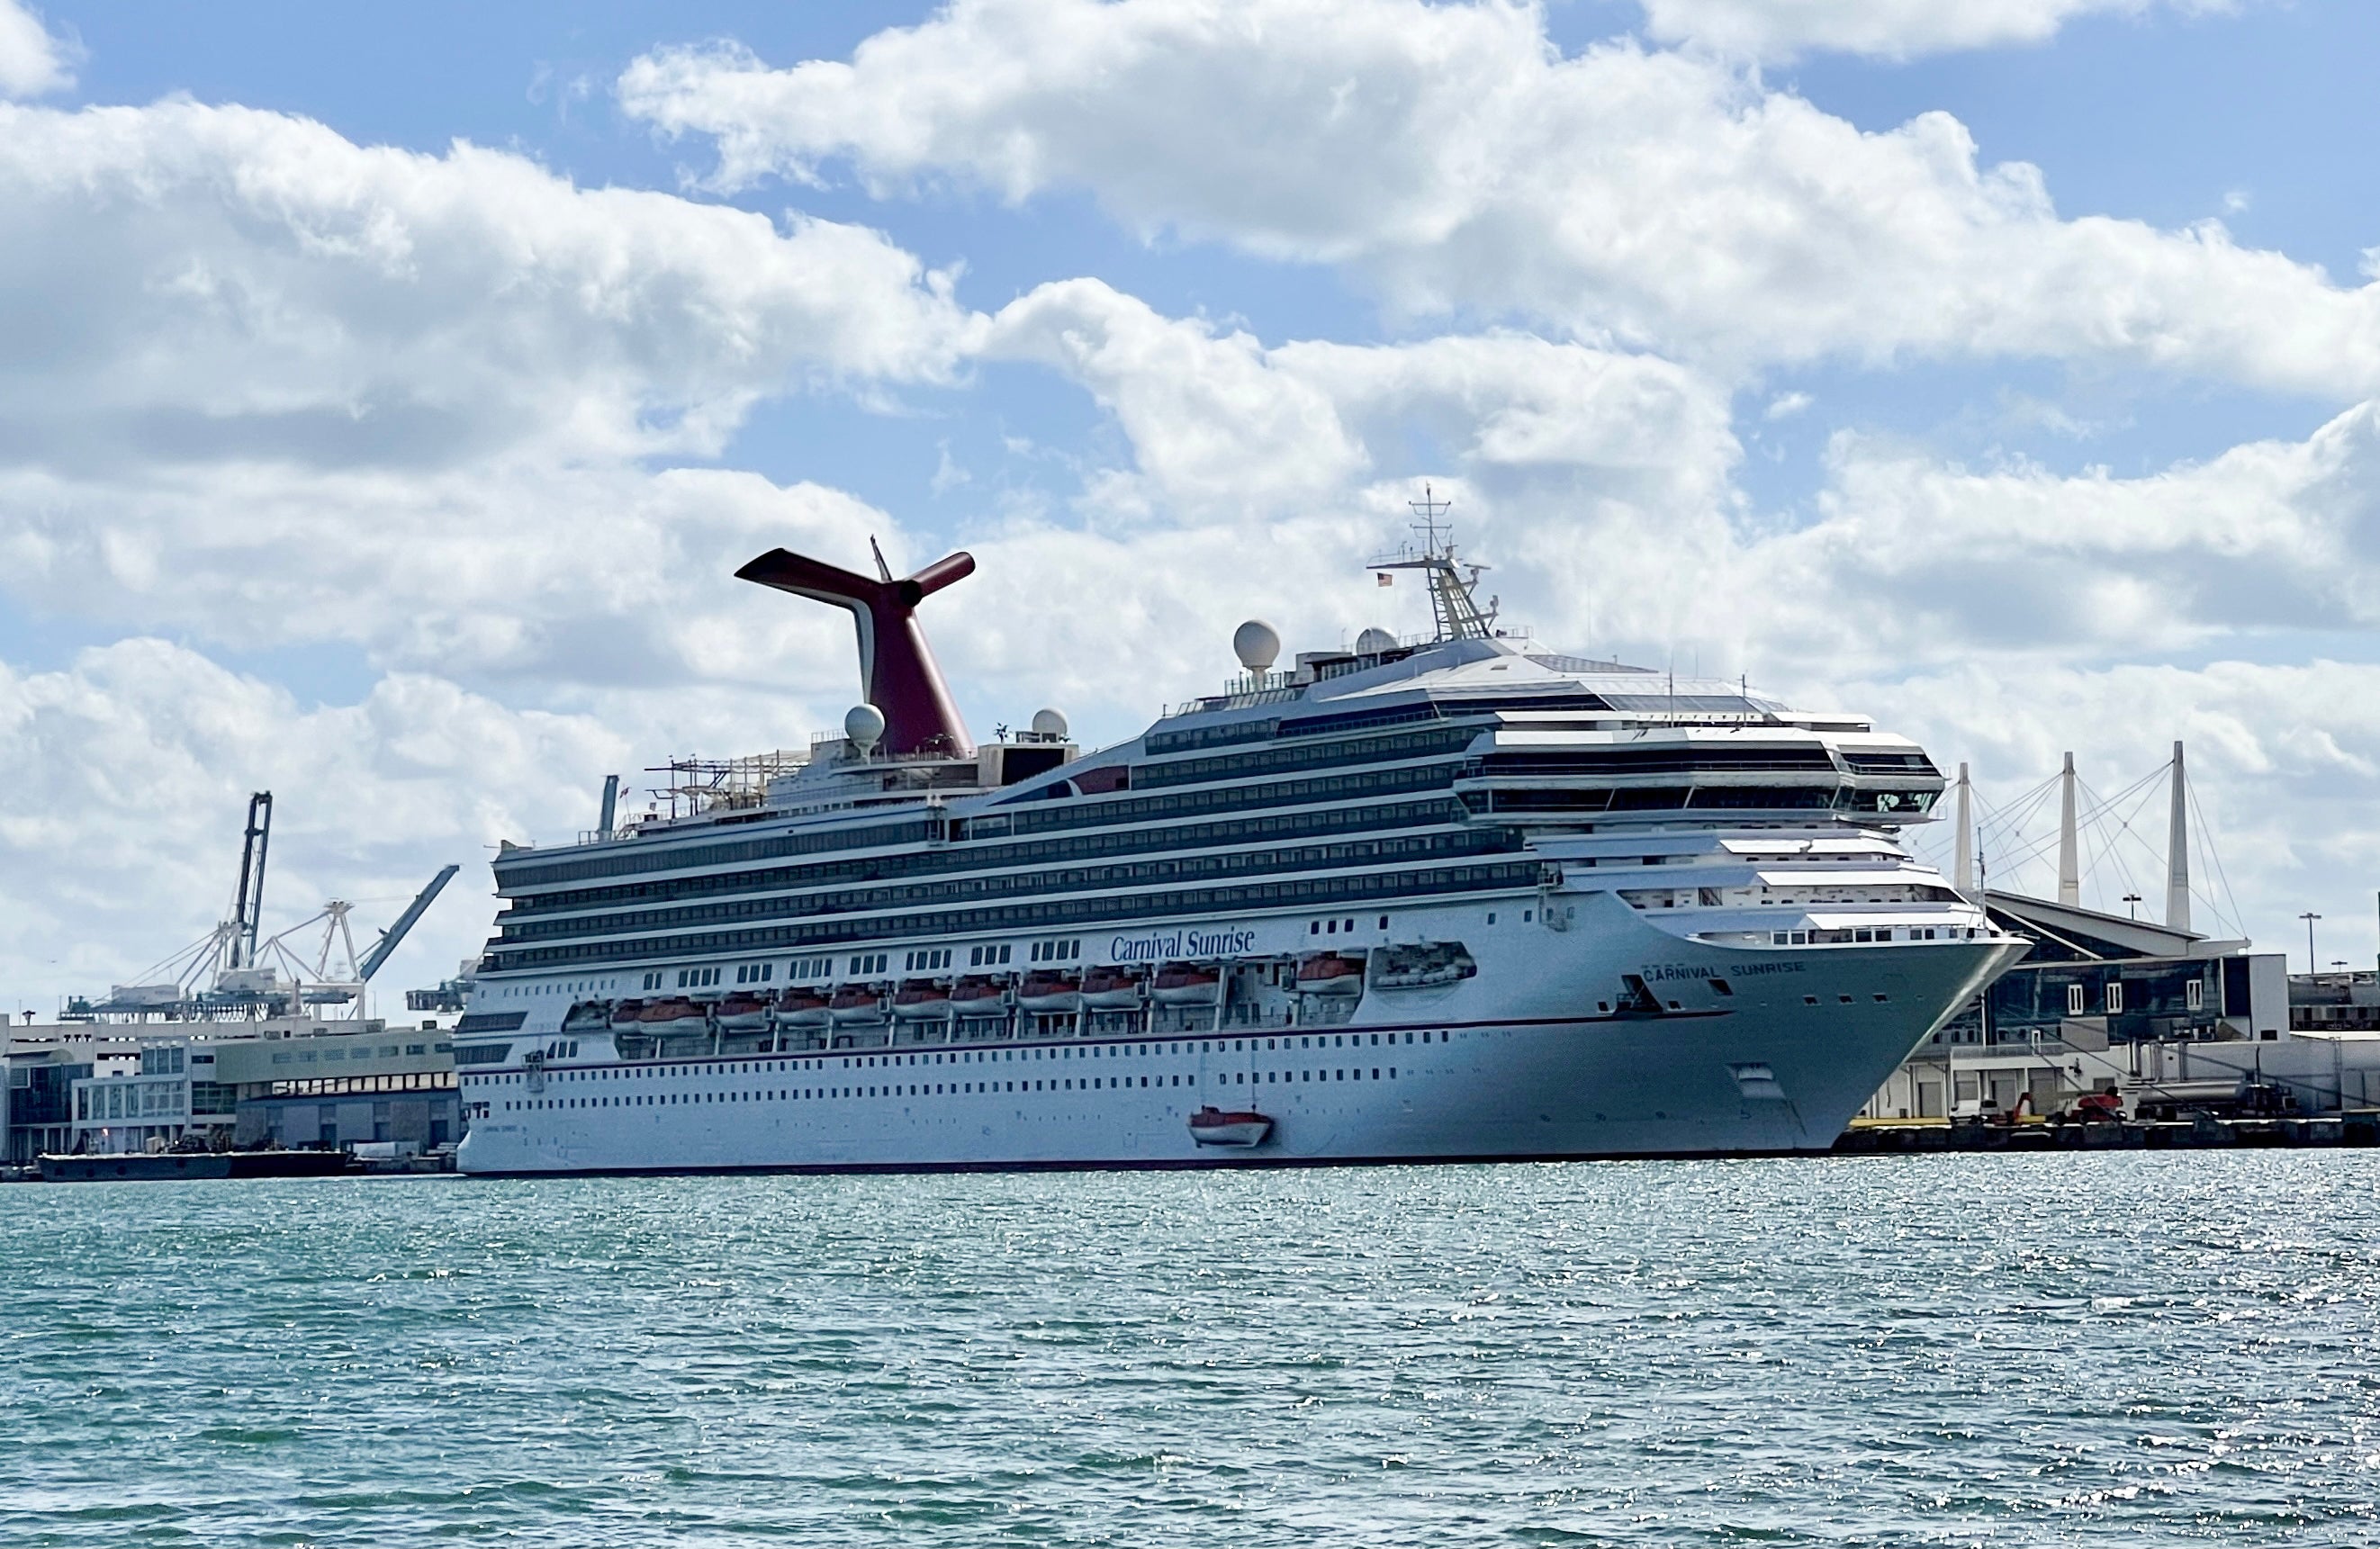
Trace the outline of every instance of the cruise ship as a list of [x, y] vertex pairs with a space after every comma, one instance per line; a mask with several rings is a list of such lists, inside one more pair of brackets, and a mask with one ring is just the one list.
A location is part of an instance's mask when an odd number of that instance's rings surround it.
[[1253, 620], [1233, 639], [1244, 674], [1115, 745], [1084, 753], [1055, 710], [979, 746], [970, 739], [919, 626], [919, 603], [975, 568], [961, 552], [905, 578], [857, 574], [778, 549], [736, 575], [854, 615], [865, 700], [808, 751], [675, 768], [666, 808], [551, 846], [504, 845], [493, 867], [503, 907], [455, 1037], [467, 1131], [456, 1165], [473, 1174], [1207, 1167], [1782, 1153], [1824, 1150], [1900, 1059], [2024, 950], [1900, 844], [1946, 784], [1922, 748], [1852, 715], [1803, 712], [1722, 684], [1550, 652], [1500, 629], [1430, 503], [1413, 543], [1372, 566], [1421, 583], [1433, 628], [1402, 641], [1378, 629], [1279, 669], [1277, 632]]

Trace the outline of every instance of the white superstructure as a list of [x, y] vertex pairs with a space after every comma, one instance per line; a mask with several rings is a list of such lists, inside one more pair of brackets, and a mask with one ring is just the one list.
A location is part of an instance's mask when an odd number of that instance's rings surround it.
[[922, 751], [883, 752], [880, 714], [808, 756], [717, 770], [692, 810], [558, 848], [508, 848], [495, 865], [503, 912], [456, 1038], [469, 1172], [1226, 1165], [1823, 1150], [1904, 1055], [2022, 950], [1898, 841], [1944, 787], [1923, 751], [1852, 716], [1804, 713], [1718, 684], [1550, 654], [1490, 632], [1451, 553], [1431, 545], [1390, 564], [1428, 573], [1438, 637], [1404, 646], [1369, 631], [1355, 652], [1309, 654], [1276, 673], [1271, 630], [1242, 630], [1245, 678], [1117, 745], [1083, 756], [1046, 711], [1030, 734], [965, 751], [963, 731]]

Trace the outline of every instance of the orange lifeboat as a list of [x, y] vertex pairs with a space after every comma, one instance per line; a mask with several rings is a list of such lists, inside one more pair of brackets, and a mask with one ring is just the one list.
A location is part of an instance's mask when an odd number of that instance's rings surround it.
[[610, 1020], [612, 1030], [616, 1033], [639, 1031], [639, 1019], [644, 1004], [641, 1000], [632, 999], [619, 1002], [612, 1009]]
[[949, 998], [956, 1013], [961, 1016], [985, 1016], [1002, 1013], [1004, 1010], [1003, 990], [1000, 983], [989, 975], [969, 974], [959, 978], [950, 991]]
[[638, 1015], [638, 1031], [650, 1035], [683, 1034], [699, 1034], [709, 1031], [709, 1023], [701, 1007], [690, 999], [678, 998], [655, 1000], [646, 1005]]
[[1026, 1010], [1048, 1013], [1071, 1011], [1079, 1008], [1082, 999], [1080, 977], [1058, 971], [1027, 974], [1019, 988], [1016, 1003]]
[[1105, 1010], [1129, 1010], [1137, 1008], [1141, 1000], [1140, 980], [1130, 970], [1118, 966], [1097, 966], [1087, 971], [1082, 981], [1081, 989], [1083, 1002], [1087, 1007]]
[[828, 996], [817, 989], [808, 987], [790, 987], [778, 994], [772, 1011], [775, 1021], [787, 1025], [814, 1025], [825, 1023], [830, 1019]]
[[932, 979], [912, 979], [901, 983], [892, 997], [892, 1010], [894, 1017], [908, 1020], [941, 1019], [949, 1015], [952, 1004], [952, 994], [948, 987]]
[[1311, 954], [1300, 961], [1296, 969], [1295, 988], [1301, 994], [1333, 996], [1361, 995], [1364, 985], [1364, 959], [1329, 952]]
[[1272, 1118], [1252, 1110], [1221, 1110], [1207, 1105], [1190, 1116], [1187, 1121], [1193, 1142], [1201, 1146], [1248, 1148], [1260, 1144], [1269, 1135], [1274, 1124]]
[[882, 1020], [884, 1012], [882, 997], [873, 985], [844, 985], [834, 990], [829, 1000], [829, 1016], [836, 1023], [877, 1022]]
[[1169, 1005], [1212, 1005], [1219, 999], [1221, 984], [1220, 970], [1217, 966], [1184, 962], [1169, 962], [1160, 967], [1153, 980], [1152, 994], [1158, 1002]]
[[745, 1032], [764, 1030], [768, 1026], [770, 1012], [769, 1002], [758, 997], [743, 994], [731, 994], [719, 1001], [714, 1010], [715, 1022], [722, 1032]]
[[608, 1009], [602, 1002], [589, 1000], [574, 1003], [562, 1021], [561, 1031], [565, 1035], [589, 1035], [609, 1031], [611, 1020]]

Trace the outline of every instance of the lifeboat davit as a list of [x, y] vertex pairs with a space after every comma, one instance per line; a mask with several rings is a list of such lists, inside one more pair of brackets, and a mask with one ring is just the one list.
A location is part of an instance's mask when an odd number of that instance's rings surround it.
[[1105, 1010], [1127, 1010], [1138, 1008], [1141, 998], [1140, 982], [1129, 970], [1120, 967], [1102, 966], [1090, 968], [1084, 975], [1081, 989], [1083, 1002], [1087, 1007]]
[[1078, 1009], [1082, 1002], [1080, 978], [1072, 974], [1054, 972], [1028, 973], [1019, 988], [1016, 1003], [1026, 1010], [1037, 1012], [1066, 1012]]
[[837, 1023], [876, 1022], [883, 1019], [883, 998], [872, 985], [848, 985], [835, 988], [829, 1001], [829, 1015]]
[[1160, 1003], [1170, 1005], [1211, 1005], [1219, 998], [1221, 983], [1220, 970], [1214, 966], [1177, 962], [1161, 965], [1152, 983], [1153, 998]]
[[1294, 986], [1300, 994], [1335, 996], [1350, 996], [1361, 994], [1364, 985], [1365, 965], [1363, 959], [1326, 952], [1309, 955], [1298, 962]]
[[765, 1030], [769, 1023], [770, 1009], [767, 1001], [753, 995], [728, 995], [717, 1003], [714, 1012], [714, 1019], [721, 1031], [746, 1032]]
[[1198, 1145], [1245, 1148], [1258, 1145], [1269, 1136], [1274, 1122], [1271, 1118], [1253, 1110], [1220, 1110], [1210, 1106], [1203, 1107], [1189, 1117], [1187, 1123], [1194, 1142]]
[[960, 978], [949, 991], [949, 998], [955, 1013], [961, 1016], [989, 1016], [1004, 1012], [1003, 987], [989, 975], [967, 975]]
[[700, 1034], [709, 1031], [709, 1022], [701, 1007], [692, 1000], [681, 998], [657, 1000], [647, 1005], [639, 1014], [638, 1030], [648, 1035]]
[[788, 1025], [819, 1025], [829, 1022], [829, 998], [818, 989], [804, 987], [789, 987], [779, 994], [771, 1012], [777, 1022]]
[[913, 979], [902, 983], [894, 993], [892, 1003], [892, 1014], [897, 1018], [911, 1020], [941, 1019], [949, 1014], [952, 1003], [951, 989], [932, 979]]

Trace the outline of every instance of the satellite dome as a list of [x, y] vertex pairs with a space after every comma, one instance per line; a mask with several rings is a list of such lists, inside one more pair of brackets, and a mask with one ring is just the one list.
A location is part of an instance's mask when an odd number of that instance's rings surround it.
[[1235, 654], [1245, 672], [1260, 674], [1269, 671], [1279, 656], [1281, 642], [1278, 633], [1270, 624], [1259, 620], [1250, 620], [1241, 624], [1234, 633], [1232, 644]]
[[882, 738], [886, 726], [885, 717], [875, 706], [864, 703], [854, 707], [846, 713], [844, 723], [846, 738], [861, 757], [868, 756]]
[[1053, 708], [1044, 708], [1036, 711], [1030, 721], [1031, 731], [1038, 736], [1050, 741], [1063, 741], [1069, 730], [1067, 719], [1061, 711]]
[[1394, 637], [1386, 631], [1377, 627], [1367, 627], [1359, 634], [1355, 645], [1355, 650], [1358, 655], [1378, 656], [1395, 649], [1397, 643]]

